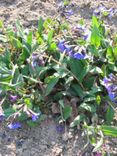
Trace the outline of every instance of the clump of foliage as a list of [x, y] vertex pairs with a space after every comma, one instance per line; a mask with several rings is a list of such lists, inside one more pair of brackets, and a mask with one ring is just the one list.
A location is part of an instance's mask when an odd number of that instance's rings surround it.
[[98, 149], [103, 142], [104, 134], [116, 137], [117, 135], [116, 120], [114, 120], [115, 111], [117, 100], [117, 36], [111, 35], [111, 31], [108, 31], [101, 20], [100, 20], [94, 16], [92, 18], [92, 23], [89, 29], [84, 26], [82, 20], [78, 26], [71, 28], [67, 22], [56, 20], [54, 21], [49, 18], [45, 21], [41, 18], [39, 19], [38, 28], [33, 30], [25, 29], [17, 21], [16, 27], [12, 27], [4, 28], [2, 21], [0, 25], [1, 32], [0, 37], [0, 103], [1, 109], [0, 118], [1, 122], [5, 118], [9, 119], [10, 123], [8, 127], [12, 129], [19, 128], [21, 127], [19, 121], [26, 121], [31, 126], [35, 126], [44, 118], [44, 114], [48, 114], [51, 113], [51, 104], [56, 103], [60, 108], [61, 118], [64, 122], [74, 115], [74, 106], [73, 99], [75, 99], [75, 111], [76, 113], [74, 118], [70, 124], [70, 127], [73, 128], [79, 125], [87, 135], [88, 141], [94, 145], [94, 152]]

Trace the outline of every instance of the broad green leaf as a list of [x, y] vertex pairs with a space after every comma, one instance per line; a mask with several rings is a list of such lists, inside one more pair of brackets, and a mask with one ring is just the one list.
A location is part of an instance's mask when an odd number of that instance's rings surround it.
[[113, 49], [110, 45], [107, 49], [106, 57], [107, 57], [109, 62], [112, 63], [114, 63], [115, 58], [114, 55]]
[[80, 122], [84, 120], [85, 119], [85, 115], [83, 114], [79, 114], [81, 115], [78, 115], [70, 125], [71, 129], [72, 128], [80, 124]]
[[73, 84], [72, 86], [71, 84], [70, 90], [71, 94], [73, 94], [75, 96], [79, 96], [83, 98], [85, 94], [84, 93], [83, 89], [77, 84]]
[[89, 45], [88, 47], [89, 51], [92, 55], [99, 56], [99, 54], [97, 49], [95, 45]]
[[52, 39], [53, 41], [53, 36], [54, 30], [53, 29], [49, 31], [47, 40], [49, 45], [51, 45]]
[[71, 116], [72, 112], [72, 107], [70, 106], [65, 106], [63, 109], [63, 116], [64, 120], [66, 120]]
[[5, 109], [4, 112], [6, 118], [7, 118], [16, 112], [15, 111], [11, 106], [11, 108]]
[[86, 97], [84, 100], [84, 102], [88, 102], [95, 101], [96, 100], [95, 96], [93, 97], [89, 96], [91, 97]]
[[100, 24], [96, 16], [93, 16], [92, 19], [92, 24], [93, 28], [95, 25], [97, 28], [101, 25]]
[[30, 32], [29, 33], [27, 37], [27, 43], [31, 46], [32, 46], [33, 34], [34, 33]]
[[4, 35], [0, 34], [0, 41], [5, 43], [6, 42], [8, 41], [7, 37]]
[[16, 23], [16, 27], [18, 36], [21, 36], [19, 37], [24, 38], [24, 32], [23, 28], [18, 20]]
[[86, 103], [82, 103], [79, 107], [81, 109], [87, 110], [88, 111], [92, 113], [95, 113], [96, 112], [96, 108], [95, 105]]
[[101, 128], [104, 134], [108, 136], [117, 137], [117, 127], [113, 126], [102, 125]]
[[94, 46], [99, 47], [101, 43], [101, 39], [99, 30], [96, 26], [95, 24], [93, 28], [92, 27], [91, 38], [91, 44], [96, 45]]
[[62, 108], [64, 108], [64, 101], [63, 100], [59, 100], [59, 103]]
[[57, 83], [59, 79], [59, 77], [54, 76], [50, 76], [45, 79], [45, 84], [46, 82], [47, 86], [45, 90], [45, 96], [49, 95], [53, 89], [54, 87]]
[[107, 124], [109, 124], [113, 121], [114, 115], [114, 111], [112, 107], [110, 106], [109, 105], [106, 113], [106, 120]]
[[44, 22], [44, 21], [41, 16], [38, 22], [38, 31], [40, 35], [41, 35], [44, 28], [43, 26]]
[[101, 69], [101, 68], [93, 66], [93, 67], [90, 71], [91, 74], [102, 74], [103, 72]]
[[27, 119], [28, 117], [29, 116], [25, 113], [23, 111], [19, 117], [18, 115], [18, 119], [17, 117], [18, 121], [23, 121]]

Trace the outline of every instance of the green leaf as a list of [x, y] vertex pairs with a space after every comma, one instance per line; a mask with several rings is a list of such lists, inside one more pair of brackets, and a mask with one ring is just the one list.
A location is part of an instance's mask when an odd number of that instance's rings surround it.
[[72, 128], [80, 124], [80, 122], [84, 120], [85, 119], [85, 115], [83, 114], [79, 114], [81, 115], [78, 115], [70, 125], [71, 129]]
[[101, 137], [99, 141], [97, 143], [93, 150], [93, 152], [95, 152], [100, 149], [103, 144], [103, 137]]
[[86, 97], [84, 100], [84, 102], [88, 102], [95, 101], [96, 100], [95, 96], [91, 97]]
[[27, 106], [31, 109], [32, 109], [32, 105], [33, 107], [31, 100], [29, 98], [25, 98], [24, 101]]
[[3, 26], [3, 22], [4, 21], [0, 20], [0, 28], [3, 28], [4, 24]]
[[4, 42], [4, 43], [8, 41], [7, 37], [4, 35], [0, 34], [0, 41]]
[[99, 54], [97, 49], [95, 45], [90, 45], [88, 46], [89, 52], [91, 52], [92, 55], [98, 56]]
[[109, 124], [113, 121], [114, 115], [114, 111], [112, 107], [110, 106], [109, 105], [106, 113], [106, 120], [107, 124]]
[[83, 103], [78, 107], [81, 109], [87, 110], [88, 111], [92, 113], [95, 113], [96, 112], [96, 108], [95, 105], [84, 103]]
[[23, 28], [18, 20], [16, 23], [16, 27], [18, 36], [21, 36], [19, 37], [24, 38], [24, 32]]
[[53, 41], [53, 36], [54, 30], [53, 29], [49, 31], [47, 39], [49, 45], [51, 45], [52, 39]]
[[12, 42], [15, 48], [18, 49], [22, 48], [22, 42], [21, 44], [20, 40], [16, 39], [18, 38], [12, 37]]
[[[76, 60], [71, 58], [68, 63], [69, 63], [69, 66], [70, 66], [71, 71], [81, 82], [84, 77], [86, 75], [86, 72], [87, 72], [87, 67], [84, 65], [85, 64], [84, 61]], [[83, 64], [84, 63], [84, 64]]]
[[72, 112], [72, 107], [70, 106], [65, 106], [63, 109], [63, 116], [64, 120], [66, 120], [71, 116]]
[[92, 27], [91, 38], [91, 44], [96, 45], [94, 46], [99, 47], [101, 43], [101, 39], [99, 29], [94, 25], [93, 29]]
[[93, 16], [92, 19], [92, 24], [93, 28], [95, 25], [97, 28], [101, 25], [100, 24], [96, 16]]
[[72, 86], [71, 84], [70, 90], [71, 94], [75, 95], [73, 96], [78, 96], [82, 98], [83, 98], [85, 94], [84, 93], [83, 89], [77, 84], [73, 84]]
[[112, 63], [114, 63], [115, 59], [113, 49], [110, 45], [107, 49], [106, 57], [107, 57], [109, 62]]
[[102, 74], [103, 72], [101, 69], [101, 68], [93, 66], [93, 67], [90, 71], [91, 74]]
[[26, 113], [22, 112], [20, 116], [18, 116], [18, 120], [21, 121], [23, 121], [27, 119], [28, 117]]
[[27, 37], [27, 43], [31, 46], [32, 46], [33, 34], [34, 33], [30, 32], [29, 33]]
[[59, 103], [62, 108], [64, 108], [64, 101], [63, 100], [59, 100]]
[[41, 16], [38, 22], [38, 31], [40, 35], [41, 35], [44, 28], [43, 23], [44, 25], [44, 21]]
[[59, 79], [59, 77], [54, 76], [50, 76], [45, 79], [45, 84], [46, 82], [47, 86], [45, 90], [45, 96], [49, 95], [53, 89], [54, 87], [57, 83]]
[[7, 108], [9, 109], [5, 109], [4, 112], [6, 118], [7, 118], [16, 112], [15, 111], [13, 108]]
[[102, 125], [101, 128], [104, 134], [108, 136], [117, 137], [117, 127], [113, 126]]

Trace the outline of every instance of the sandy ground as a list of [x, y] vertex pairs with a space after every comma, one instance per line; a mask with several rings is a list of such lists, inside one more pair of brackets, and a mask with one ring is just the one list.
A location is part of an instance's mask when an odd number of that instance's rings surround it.
[[[35, 128], [30, 128], [24, 125], [23, 129], [19, 130], [11, 131], [4, 126], [4, 125], [0, 123], [0, 156], [84, 156], [91, 156], [92, 152], [91, 153], [92, 148], [86, 149], [85, 155], [83, 148], [86, 142], [85, 143], [86, 138], [84, 138], [78, 130], [75, 135], [69, 134], [65, 136], [66, 133], [60, 134], [56, 131], [56, 122], [53, 121], [53, 119], [49, 119], [42, 122], [42, 124]], [[0, 0], [0, 19], [2, 19], [7, 26], [10, 23], [14, 24], [18, 18], [24, 26], [28, 27], [37, 25], [38, 20], [41, 15], [43, 18], [50, 17], [55, 18], [58, 14], [58, 5], [61, 0], [5, 0]], [[79, 19], [84, 18], [86, 23], [90, 23], [92, 14], [95, 7], [102, 3], [109, 8], [113, 7], [117, 9], [117, 0], [72, 0], [74, 13], [71, 19], [70, 23], [78, 23]], [[117, 156], [117, 142], [113, 140], [113, 142], [106, 143], [104, 148], [108, 151], [112, 151], [113, 155]], [[111, 19], [105, 19], [105, 23], [111, 27], [115, 32], [117, 29], [117, 17], [116, 15]]]

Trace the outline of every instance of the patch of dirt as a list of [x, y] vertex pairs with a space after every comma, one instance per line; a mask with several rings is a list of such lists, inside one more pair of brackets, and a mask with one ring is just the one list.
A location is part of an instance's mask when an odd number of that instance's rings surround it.
[[[91, 148], [87, 148], [87, 153], [83, 154], [84, 152], [83, 148], [85, 144], [86, 139], [82, 136], [80, 132], [74, 135], [71, 133], [58, 133], [56, 130], [56, 122], [53, 121], [53, 119], [49, 119], [42, 122], [38, 127], [34, 128], [30, 128], [25, 125], [21, 130], [16, 130], [12, 131], [8, 129], [2, 124], [0, 126], [0, 156], [82, 156], [91, 156]], [[43, 18], [50, 17], [55, 18], [58, 14], [58, 5], [61, 0], [6, 0], [0, 0], [0, 19], [2, 19], [7, 26], [10, 23], [14, 24], [18, 18], [25, 27], [33, 26], [37, 25], [38, 20], [41, 15]], [[72, 0], [74, 13], [70, 18], [70, 23], [78, 23], [79, 19], [84, 18], [86, 23], [90, 23], [92, 14], [95, 7], [102, 3], [109, 8], [113, 7], [117, 9], [117, 0]], [[112, 151], [113, 155], [117, 156], [117, 140], [107, 141], [103, 148], [109, 152]], [[117, 15], [116, 15], [110, 19], [108, 18], [105, 19], [106, 24], [109, 25], [115, 32], [117, 29]], [[66, 136], [64, 135], [69, 134]]]
[[[54, 18], [55, 17], [58, 15], [58, 7], [60, 3], [63, 0], [19, 0], [0, 0], [0, 19], [1, 19], [6, 23], [4, 24], [12, 23], [12, 24], [16, 22], [17, 19], [19, 19], [23, 25], [27, 27], [28, 26], [37, 25], [38, 20], [41, 15], [43, 18], [50, 17]], [[91, 21], [91, 18], [94, 8], [96, 8], [98, 5], [103, 4], [107, 7], [110, 8], [112, 7], [117, 8], [117, 0], [72, 0], [71, 2], [73, 6], [74, 13], [71, 17], [70, 19], [70, 23], [78, 23], [79, 19], [83, 18], [87, 24], [88, 23]], [[116, 29], [117, 25], [117, 15], [114, 16], [114, 17], [110, 19], [109, 18], [105, 18], [106, 24], [108, 20], [108, 25]]]
[[42, 122], [39, 126], [35, 128], [31, 128], [25, 125], [19, 130], [10, 130], [6, 128], [2, 125], [1, 127], [0, 125], [0, 156], [46, 156], [80, 156], [83, 151], [82, 151], [84, 143], [84, 140], [82, 136], [78, 134], [77, 135], [73, 135], [72, 132], [65, 132], [59, 133], [56, 128], [56, 122], [51, 119], [46, 119], [46, 120]]

